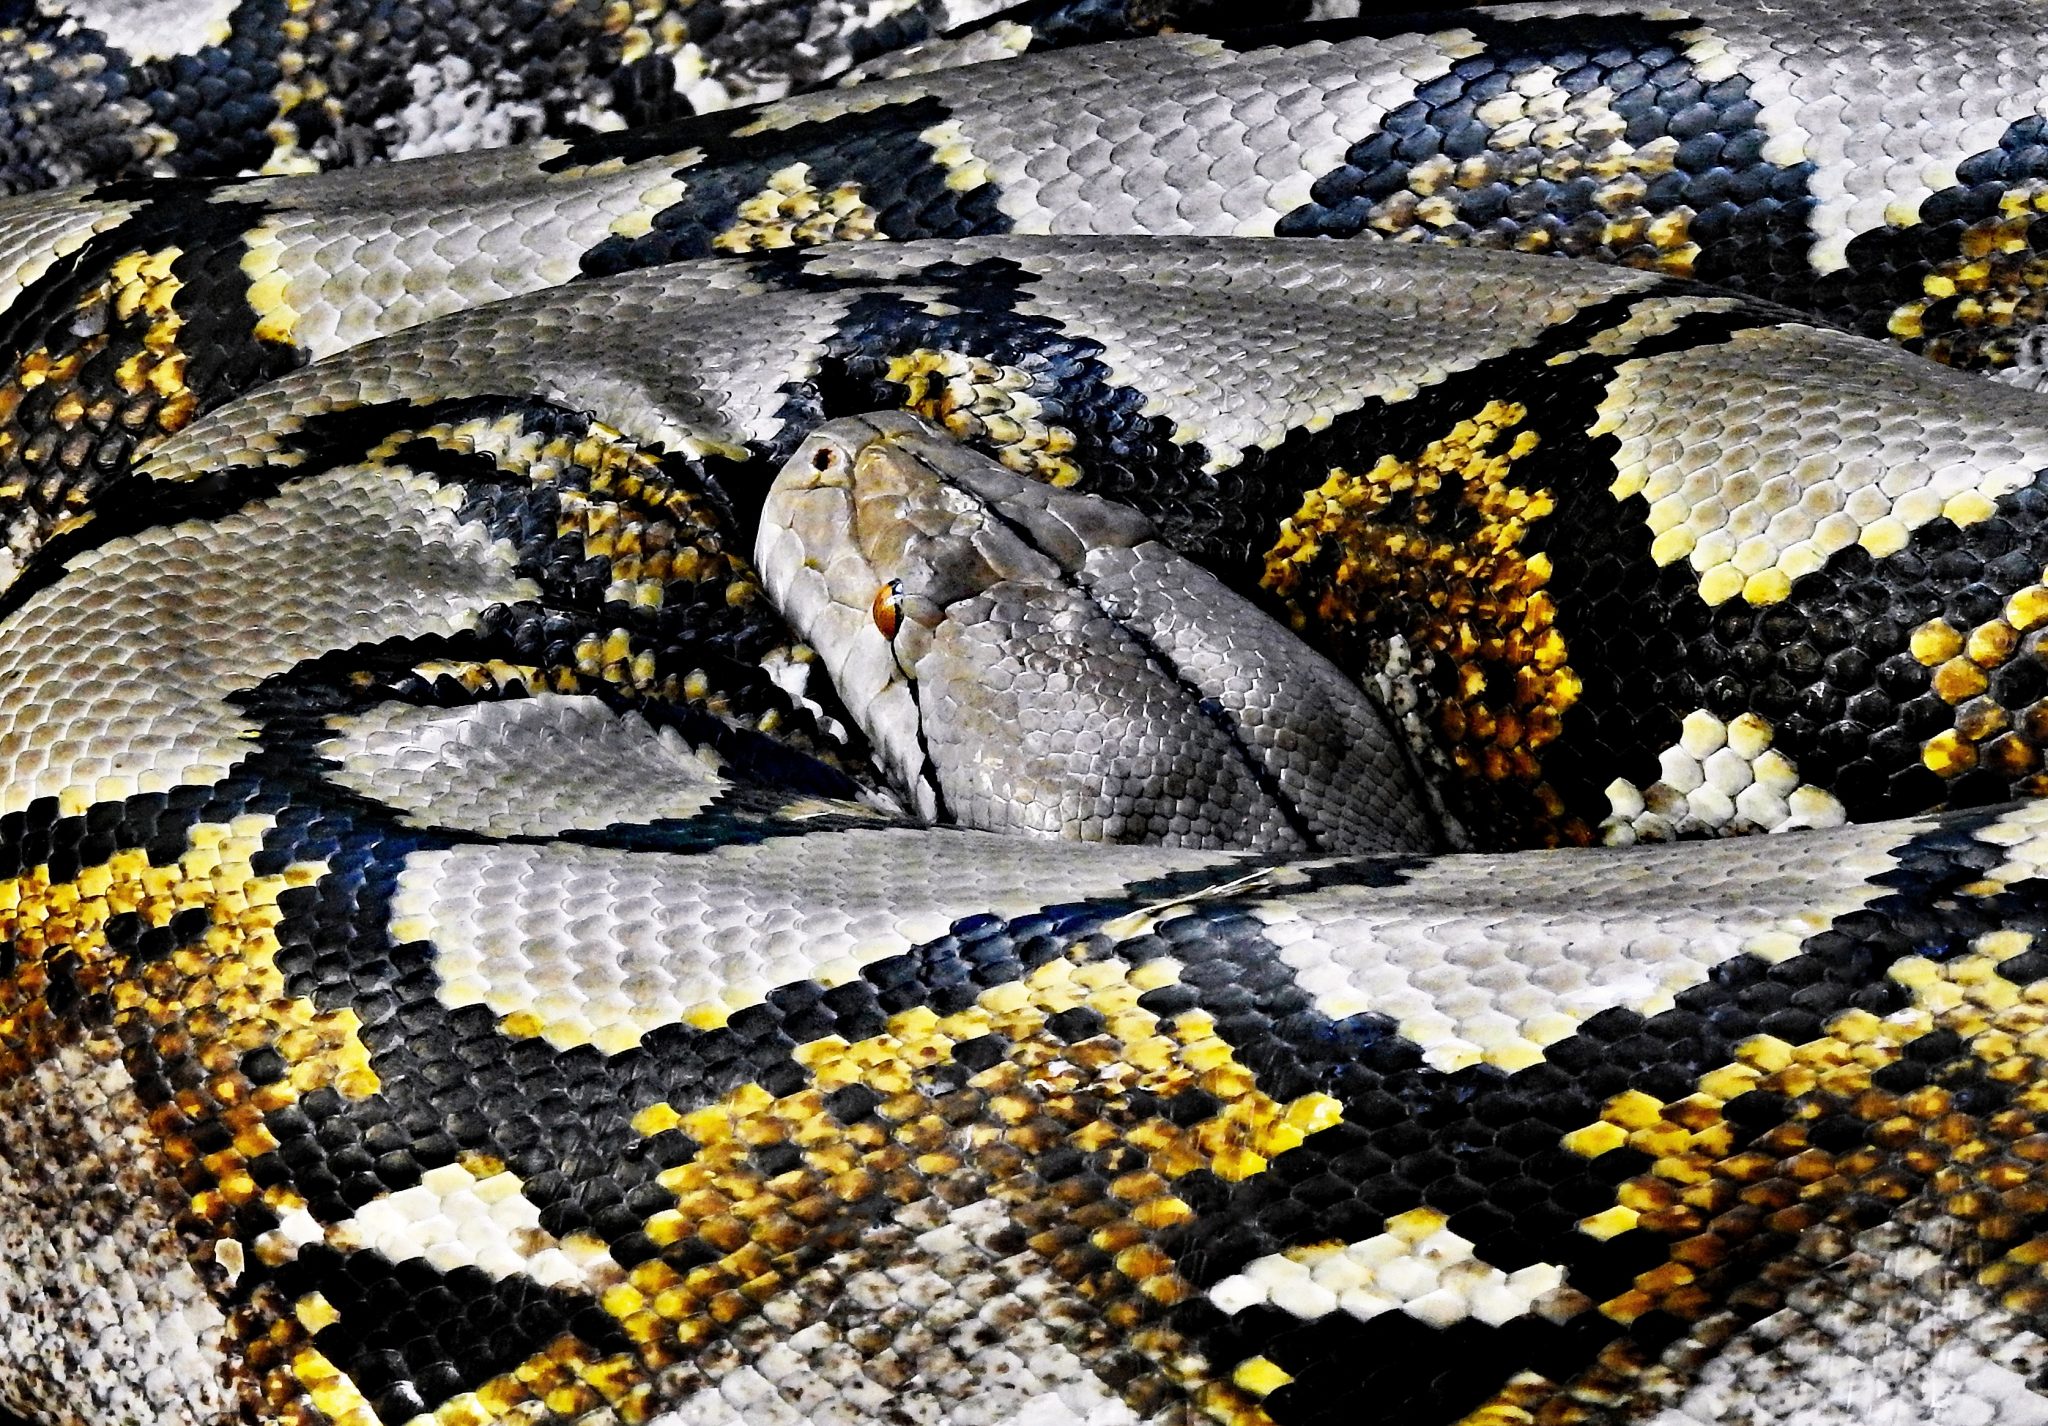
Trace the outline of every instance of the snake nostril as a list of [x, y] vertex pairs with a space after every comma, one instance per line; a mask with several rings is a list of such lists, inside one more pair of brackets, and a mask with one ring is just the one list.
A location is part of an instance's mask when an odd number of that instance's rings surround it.
[[827, 471], [834, 465], [836, 458], [836, 452], [828, 446], [821, 446], [814, 451], [812, 458], [812, 466], [819, 471]]

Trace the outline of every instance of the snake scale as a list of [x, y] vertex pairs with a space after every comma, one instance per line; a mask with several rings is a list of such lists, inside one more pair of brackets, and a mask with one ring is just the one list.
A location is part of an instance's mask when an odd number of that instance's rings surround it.
[[0, 1409], [30, 1426], [782, 1426], [786, 1423], [2005, 1426], [2048, 1421], [2048, 945], [2048, 412], [2048, 15], [2024, 0], [1544, 1], [1403, 16], [1353, 7], [600, 0], [7, 0], [0, 32], [0, 906]]

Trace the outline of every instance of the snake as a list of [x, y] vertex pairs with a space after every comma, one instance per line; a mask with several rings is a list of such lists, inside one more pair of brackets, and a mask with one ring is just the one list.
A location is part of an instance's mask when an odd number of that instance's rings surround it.
[[26, 1426], [960, 1426], [2048, 1423], [2048, 842], [2048, 118], [2048, 20], [2027, 0], [1560, 0], [1403, 14], [1363, 5], [569, 3], [35, 0], [0, 18], [0, 1225], [0, 1411]]

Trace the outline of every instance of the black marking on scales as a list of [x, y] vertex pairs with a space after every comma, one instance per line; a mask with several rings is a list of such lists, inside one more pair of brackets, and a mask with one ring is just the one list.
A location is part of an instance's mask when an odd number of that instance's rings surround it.
[[596, 277], [714, 254], [713, 238], [733, 226], [741, 204], [765, 190], [776, 173], [801, 163], [809, 169], [808, 182], [819, 190], [854, 184], [875, 210], [878, 233], [896, 239], [959, 237], [1010, 231], [1010, 222], [996, 206], [997, 189], [988, 183], [962, 192], [951, 187], [923, 134], [950, 115], [943, 102], [929, 96], [749, 135], [734, 132], [754, 116], [711, 115], [581, 144], [542, 165], [547, 172], [619, 156], [631, 161], [696, 147], [703, 157], [675, 170], [685, 190], [681, 198], [654, 216], [651, 230], [640, 237], [605, 236], [582, 256], [583, 276]]

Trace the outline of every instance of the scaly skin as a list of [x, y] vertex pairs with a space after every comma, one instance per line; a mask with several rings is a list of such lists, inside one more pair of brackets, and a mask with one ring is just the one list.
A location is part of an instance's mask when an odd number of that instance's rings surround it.
[[[15, 200], [0, 224], [0, 495], [10, 526], [0, 663], [0, 1400], [35, 1426], [91, 1423], [1323, 1422], [2043, 1422], [2044, 925], [2042, 750], [2048, 428], [2035, 397], [1818, 322], [1834, 313], [1978, 365], [2022, 355], [2031, 267], [2031, 10], [1576, 12], [1538, 6], [1339, 26], [1268, 49], [1185, 34], [938, 72], [650, 131], [304, 179], [118, 185]], [[921, 826], [892, 808], [846, 698], [763, 592], [764, 502], [784, 463], [832, 419], [907, 409], [1017, 474], [1133, 506], [1165, 541], [1357, 675], [1429, 778], [1430, 817], [1482, 851], [1339, 857], [1032, 840]], [[1584, 251], [1609, 267], [1423, 245], [1252, 240], [1359, 228]], [[866, 235], [936, 241], [760, 254]]]

